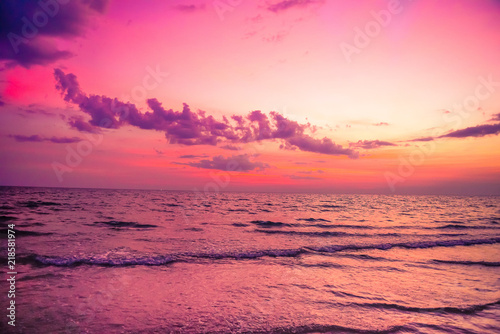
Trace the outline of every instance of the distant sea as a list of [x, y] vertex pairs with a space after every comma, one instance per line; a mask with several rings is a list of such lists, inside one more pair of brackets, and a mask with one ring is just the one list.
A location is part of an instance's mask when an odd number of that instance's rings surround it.
[[[206, 193], [164, 191], [2, 187], [0, 201], [2, 276], [0, 333], [9, 333], [500, 333], [500, 197], [335, 195], [321, 194], [227, 193]], [[8, 325], [7, 232], [10, 224], [15, 224], [16, 316], [15, 327]]]

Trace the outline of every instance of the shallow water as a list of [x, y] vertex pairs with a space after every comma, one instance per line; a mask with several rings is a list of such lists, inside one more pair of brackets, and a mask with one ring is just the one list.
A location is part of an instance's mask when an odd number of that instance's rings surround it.
[[[237, 193], [204, 194], [157, 191], [28, 188], [5, 187], [1, 190], [0, 217], [3, 233], [1, 244], [5, 258], [7, 224], [16, 224], [16, 328], [8, 326], [4, 315], [1, 322], [2, 330], [17, 333], [232, 333], [236, 332], [283, 333], [355, 333], [362, 332], [419, 333], [500, 333], [500, 203], [497, 197], [331, 195]], [[1, 293], [0, 302], [7, 306], [7, 294]]]

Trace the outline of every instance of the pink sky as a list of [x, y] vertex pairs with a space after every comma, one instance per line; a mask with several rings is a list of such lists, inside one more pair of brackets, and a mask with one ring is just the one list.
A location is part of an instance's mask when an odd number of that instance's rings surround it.
[[[148, 1], [148, 5], [135, 1], [75, 1], [44, 9], [35, 2], [22, 8], [15, 0], [2, 6], [2, 16], [10, 17], [1, 25], [0, 56], [0, 185], [243, 191], [280, 191], [350, 193], [443, 194], [500, 194], [500, 2], [491, 0], [353, 1], [287, 0], [247, 1]], [[39, 25], [34, 36], [25, 36], [24, 18]], [[110, 127], [101, 122], [107, 117]]]

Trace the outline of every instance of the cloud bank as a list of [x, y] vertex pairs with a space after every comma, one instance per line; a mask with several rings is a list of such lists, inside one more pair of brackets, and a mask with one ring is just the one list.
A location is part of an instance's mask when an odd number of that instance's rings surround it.
[[72, 143], [81, 141], [81, 139], [77, 137], [46, 137], [42, 137], [38, 135], [25, 136], [23, 135], [9, 135], [9, 137], [14, 138], [16, 141], [21, 142], [42, 142], [46, 141], [54, 143]]
[[70, 126], [81, 131], [91, 132], [96, 131], [100, 128], [110, 128], [117, 129], [124, 125], [129, 125], [148, 130], [162, 131], [169, 142], [173, 144], [192, 145], [211, 145], [215, 146], [221, 144], [226, 148], [233, 147], [238, 144], [267, 140], [276, 140], [281, 142], [281, 149], [297, 149], [304, 151], [332, 155], [345, 155], [351, 158], [358, 158], [359, 154], [355, 150], [336, 144], [329, 138], [315, 138], [305, 132], [314, 130], [314, 126], [293, 121], [276, 112], [264, 113], [258, 110], [250, 112], [247, 116], [233, 115], [229, 119], [225, 117], [220, 121], [202, 111], [193, 112], [188, 105], [184, 103], [182, 111], [175, 111], [171, 109], [165, 109], [156, 98], [146, 100], [150, 111], [141, 113], [134, 104], [122, 102], [117, 99], [99, 95], [87, 95], [82, 91], [74, 74], [65, 74], [61, 69], [55, 69], [54, 74], [56, 81], [56, 87], [61, 93], [65, 101], [78, 105], [81, 111], [89, 115], [90, 119], [87, 124], [81, 119], [70, 120]]
[[467, 127], [467, 128], [454, 131], [445, 135], [440, 136], [439, 138], [455, 138], [476, 137], [480, 137], [488, 135], [495, 135], [500, 133], [500, 122], [495, 124], [485, 124], [471, 127]]

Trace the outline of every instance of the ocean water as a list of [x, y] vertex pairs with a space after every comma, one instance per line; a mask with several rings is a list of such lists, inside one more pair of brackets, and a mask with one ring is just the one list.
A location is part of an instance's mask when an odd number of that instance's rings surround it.
[[[0, 331], [7, 333], [374, 333], [500, 333], [500, 197], [332, 195], [320, 194], [221, 193], [201, 194], [192, 192], [2, 187], [0, 193], [2, 278]], [[16, 246], [16, 327], [7, 324], [7, 224], [15, 224]]]

